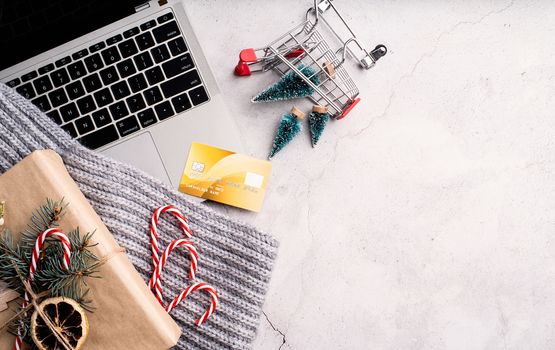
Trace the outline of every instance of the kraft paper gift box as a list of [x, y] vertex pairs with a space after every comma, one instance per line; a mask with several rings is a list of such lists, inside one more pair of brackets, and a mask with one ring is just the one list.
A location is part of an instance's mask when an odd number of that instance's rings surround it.
[[[99, 278], [88, 278], [87, 283], [90, 288], [89, 296], [95, 309], [94, 313], [87, 313], [90, 326], [89, 336], [83, 349], [90, 350], [130, 349], [151, 350], [169, 349], [176, 344], [181, 334], [181, 330], [158, 302], [108, 230], [90, 205], [66, 170], [61, 159], [54, 151], [42, 150], [34, 152], [0, 176], [0, 200], [6, 201], [5, 226], [16, 236], [26, 228], [34, 211], [46, 202], [47, 198], [59, 200], [63, 198], [68, 205], [60, 222], [60, 228], [67, 232], [79, 226], [81, 234], [94, 231], [93, 241], [97, 245], [91, 248], [98, 258], [106, 261], [99, 269]], [[4, 329], [0, 334], [0, 349], [11, 349], [15, 338]], [[18, 306], [18, 301], [11, 301], [7, 310], [0, 311], [0, 324], [11, 318]], [[145, 236], [145, 244], [149, 244], [149, 232], [137, 232]]]

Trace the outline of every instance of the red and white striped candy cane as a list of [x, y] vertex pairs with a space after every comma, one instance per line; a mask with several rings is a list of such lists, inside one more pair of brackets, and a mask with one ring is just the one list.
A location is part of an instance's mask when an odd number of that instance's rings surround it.
[[211, 301], [208, 309], [202, 314], [200, 318], [196, 320], [197, 327], [198, 326], [202, 325], [207, 319], [216, 309], [218, 305], [218, 295], [215, 289], [211, 286], [203, 282], [198, 282], [188, 287], [181, 293], [166, 307], [166, 311], [169, 313], [184, 299], [190, 294], [198, 290], [203, 290], [207, 292], [211, 297]]
[[[62, 265], [66, 270], [69, 269], [71, 253], [71, 245], [68, 237], [64, 234], [62, 230], [55, 228], [51, 228], [40, 234], [35, 242], [35, 244], [32, 255], [31, 263], [29, 271], [28, 281], [29, 283], [33, 282], [34, 276], [37, 269], [37, 263], [45, 242], [48, 237], [54, 237], [60, 240], [63, 250], [63, 254]], [[16, 350], [20, 350], [22, 346], [22, 339], [21, 334], [22, 330], [20, 325], [18, 330], [18, 334], [15, 339], [14, 348]], [[30, 302], [28, 293], [26, 291], [24, 295], [24, 300], [21, 307], [26, 308]]]
[[189, 274], [190, 279], [194, 279], [198, 265], [198, 254], [193, 244], [185, 239], [178, 239], [173, 241], [164, 251], [163, 256], [159, 256], [160, 249], [158, 245], [158, 232], [157, 228], [160, 215], [165, 212], [171, 213], [178, 219], [181, 228], [186, 238], [192, 238], [192, 232], [188, 226], [188, 222], [184, 215], [173, 205], [166, 205], [155, 210], [152, 218], [150, 227], [152, 259], [154, 271], [149, 283], [149, 288], [154, 291], [156, 297], [169, 314], [182, 300], [192, 293], [198, 290], [203, 290], [209, 294], [211, 298], [211, 302], [208, 309], [203, 314], [195, 323], [199, 326], [204, 323], [209, 316], [214, 312], [218, 304], [218, 295], [215, 289], [211, 286], [203, 282], [199, 282], [192, 285], [187, 288], [182, 292], [168, 305], [164, 306], [162, 295], [161, 280], [160, 276], [165, 265], [168, 257], [175, 247], [183, 245], [188, 249], [191, 257], [191, 264]]
[[[158, 224], [160, 216], [164, 213], [167, 212], [173, 215], [177, 219], [185, 237], [190, 239], [192, 236], [192, 232], [188, 225], [188, 221], [178, 208], [173, 205], [167, 205], [156, 209], [153, 214], [150, 225], [151, 245], [152, 258], [155, 271], [160, 258], [159, 257], [159, 253], [160, 249], [158, 245]], [[159, 301], [162, 303], [162, 290], [159, 279], [158, 277], [155, 281], [156, 288], [155, 293]], [[196, 260], [195, 262], [195, 273], [196, 271]], [[197, 258], [198, 260], [198, 253]]]
[[197, 270], [198, 254], [197, 250], [191, 242], [185, 239], [178, 239], [173, 241], [167, 246], [162, 255], [158, 263], [155, 267], [153, 274], [149, 282], [149, 288], [154, 290], [157, 298], [160, 304], [164, 306], [163, 298], [161, 294], [161, 274], [169, 256], [174, 249], [179, 246], [183, 246], [187, 248], [189, 252], [191, 260], [190, 270], [189, 273], [189, 277], [191, 280], [195, 278], [196, 270]]

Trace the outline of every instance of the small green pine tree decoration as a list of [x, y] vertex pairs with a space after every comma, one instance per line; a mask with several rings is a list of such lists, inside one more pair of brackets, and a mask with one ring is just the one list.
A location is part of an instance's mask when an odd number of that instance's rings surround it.
[[311, 137], [311, 141], [313, 148], [317, 144], [326, 125], [330, 118], [327, 107], [315, 105], [311, 113], [309, 114], [308, 119], [310, 130]]
[[304, 119], [304, 113], [296, 108], [294, 106], [290, 113], [285, 114], [281, 119], [280, 123], [277, 130], [276, 135], [274, 139], [271, 151], [268, 157], [270, 159], [278, 152], [286, 146], [302, 129], [302, 125], [300, 120]]
[[[267, 102], [287, 100], [310, 96], [314, 93], [314, 89], [306, 82], [295, 71], [291, 70], [286, 74], [276, 83], [267, 88], [256, 96], [252, 98], [251, 102]], [[301, 64], [297, 67], [301, 72], [304, 75], [309, 78], [311, 82], [317, 85], [320, 83], [320, 77], [312, 67]]]
[[[87, 297], [89, 289], [86, 283], [86, 277], [97, 277], [98, 268], [102, 262], [90, 251], [93, 233], [80, 234], [79, 227], [67, 234], [71, 244], [71, 256], [69, 270], [62, 269], [61, 260], [63, 249], [56, 239], [47, 239], [48, 244], [43, 248], [32, 286], [34, 292], [38, 295], [42, 293], [49, 297], [63, 296], [73, 299], [79, 303], [85, 310], [92, 312], [91, 301]], [[57, 227], [60, 219], [64, 214], [67, 205], [63, 200], [55, 201], [47, 199], [45, 204], [39, 207], [33, 214], [27, 228], [22, 232], [19, 244], [15, 244], [12, 233], [4, 227], [0, 229], [0, 279], [7, 283], [10, 288], [24, 294], [23, 280], [27, 280], [34, 245], [38, 236], [48, 228]], [[33, 344], [30, 334], [30, 311], [23, 320], [23, 340], [29, 344]], [[10, 331], [15, 335], [20, 324], [20, 319], [15, 319], [10, 326]]]

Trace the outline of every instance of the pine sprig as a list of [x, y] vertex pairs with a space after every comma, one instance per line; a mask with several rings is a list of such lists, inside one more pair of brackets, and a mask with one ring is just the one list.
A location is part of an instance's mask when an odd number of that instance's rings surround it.
[[[90, 312], [94, 310], [88, 297], [89, 288], [86, 282], [87, 277], [98, 278], [98, 270], [101, 263], [91, 249], [94, 232], [89, 232], [81, 235], [78, 227], [67, 234], [71, 247], [71, 255], [69, 269], [63, 269], [61, 262], [63, 251], [62, 246], [56, 238], [48, 238], [40, 256], [32, 285], [33, 290], [37, 293], [47, 291], [51, 297], [62, 296], [76, 300], [84, 309]], [[24, 292], [21, 273], [26, 280], [28, 275], [33, 249], [38, 236], [47, 229], [57, 226], [64, 214], [67, 206], [63, 199], [58, 201], [47, 199], [45, 204], [35, 210], [27, 227], [21, 234], [19, 244], [15, 244], [12, 233], [6, 229], [0, 232], [0, 279], [8, 283], [9, 287], [22, 293]], [[24, 342], [33, 343], [29, 335], [30, 319], [30, 312], [23, 321]], [[20, 323], [18, 319], [10, 328], [12, 332], [17, 330]]]
[[62, 197], [62, 199], [55, 201], [51, 199], [47, 199], [45, 204], [35, 210], [26, 229], [21, 233], [20, 245], [31, 252], [37, 238], [41, 233], [50, 228], [57, 227], [59, 226], [59, 222], [65, 213], [67, 205]]
[[23, 292], [23, 285], [17, 271], [27, 271], [29, 268], [30, 260], [26, 255], [21, 246], [15, 245], [12, 234], [9, 230], [5, 229], [0, 234], [0, 279], [1, 279], [8, 284], [9, 288], [13, 289], [21, 293]]

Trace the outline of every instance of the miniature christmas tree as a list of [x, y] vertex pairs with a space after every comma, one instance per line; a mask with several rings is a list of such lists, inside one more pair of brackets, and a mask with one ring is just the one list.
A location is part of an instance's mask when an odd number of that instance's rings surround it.
[[317, 144], [324, 129], [327, 123], [330, 118], [327, 107], [318, 105], [314, 105], [312, 111], [308, 116], [309, 128], [310, 126], [311, 141], [313, 148]]
[[302, 125], [300, 120], [304, 119], [305, 114], [301, 111], [295, 107], [293, 107], [290, 113], [285, 114], [282, 118], [279, 125], [273, 144], [271, 151], [268, 158], [270, 159], [278, 152], [286, 146], [302, 129]]
[[[292, 99], [310, 96], [314, 93], [314, 89], [300, 76], [295, 71], [291, 70], [286, 74], [276, 83], [272, 85], [251, 99], [252, 102], [267, 102], [287, 100]], [[316, 85], [320, 84], [320, 77], [312, 67], [301, 64], [297, 67], [310, 81]]]
[[[95, 277], [100, 263], [98, 259], [90, 250], [93, 232], [81, 235], [78, 227], [67, 234], [70, 242], [72, 254], [70, 260], [69, 269], [65, 270], [60, 263], [60, 258], [63, 254], [63, 247], [53, 241], [42, 250], [39, 261], [40, 265], [34, 276], [32, 288], [36, 294], [45, 297], [65, 297], [73, 299], [82, 307], [88, 311], [92, 311], [90, 301], [87, 297], [88, 289], [85, 277]], [[18, 244], [15, 243], [12, 233], [4, 227], [0, 227], [0, 279], [8, 284], [8, 287], [23, 294], [25, 290], [23, 282], [27, 280], [34, 246], [38, 236], [47, 229], [58, 226], [58, 222], [63, 215], [67, 205], [62, 200], [56, 201], [48, 199], [45, 204], [36, 210], [33, 214], [27, 228], [21, 235], [21, 239]], [[12, 333], [17, 334], [17, 328], [23, 324], [23, 340], [29, 344], [33, 344], [30, 334], [30, 313], [26, 313], [21, 324], [19, 318], [13, 320], [10, 329]]]

